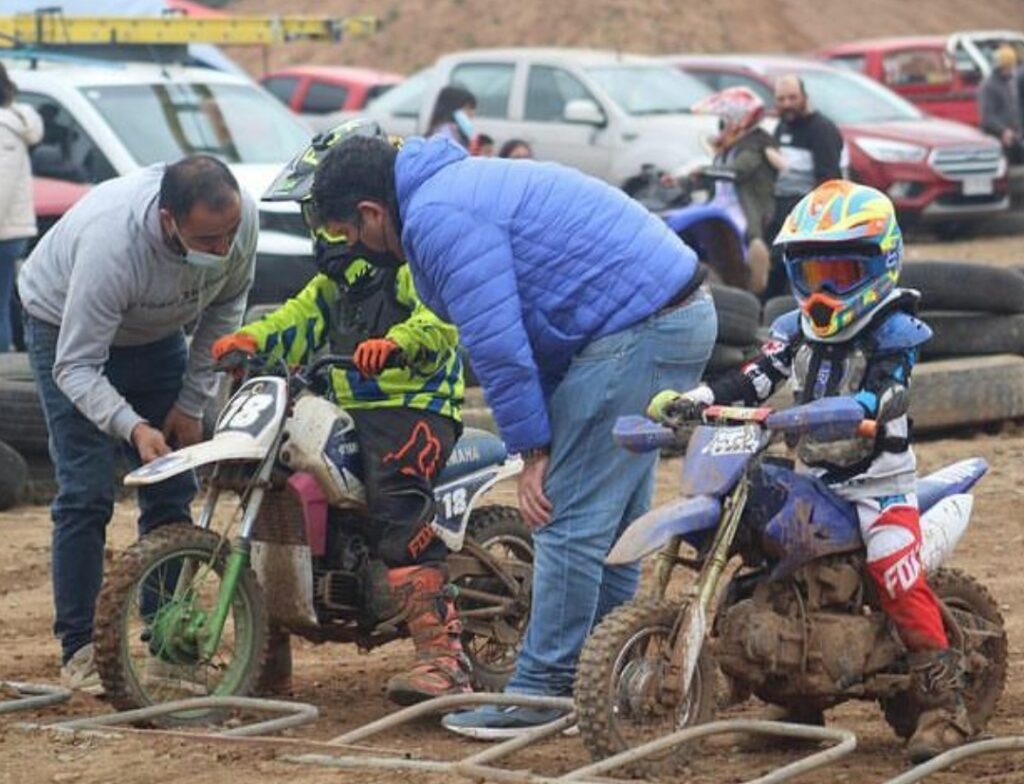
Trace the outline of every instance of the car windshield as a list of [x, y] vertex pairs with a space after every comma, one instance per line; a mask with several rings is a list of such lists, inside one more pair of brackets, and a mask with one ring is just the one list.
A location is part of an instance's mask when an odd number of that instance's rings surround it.
[[914, 106], [875, 81], [854, 73], [820, 70], [804, 70], [800, 75], [804, 82], [812, 107], [839, 124], [871, 123], [919, 119], [923, 115]]
[[108, 123], [138, 163], [142, 165], [177, 159], [187, 154], [202, 153], [213, 155], [228, 163], [254, 164], [283, 162], [289, 160], [308, 144], [310, 132], [281, 105], [252, 85], [178, 82], [174, 83], [81, 87], [81, 91]]
[[710, 93], [710, 89], [694, 77], [668, 67], [616, 65], [591, 68], [586, 71], [620, 108], [628, 114], [636, 116], [644, 115], [687, 113], [693, 104]]

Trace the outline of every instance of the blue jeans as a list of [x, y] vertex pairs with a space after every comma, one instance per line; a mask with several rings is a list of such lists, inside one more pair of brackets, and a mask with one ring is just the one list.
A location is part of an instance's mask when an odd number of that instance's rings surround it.
[[23, 238], [0, 241], [0, 353], [11, 351], [12, 335], [11, 307], [12, 303], [16, 261], [23, 256], [27, 246], [27, 240]]
[[629, 523], [651, 508], [657, 454], [635, 455], [616, 447], [610, 433], [619, 416], [642, 414], [653, 394], [666, 388], [685, 390], [696, 385], [710, 356], [717, 333], [714, 305], [704, 289], [679, 308], [649, 318], [631, 328], [593, 341], [578, 354], [548, 402], [552, 433], [551, 456], [544, 490], [555, 508], [551, 523], [534, 534], [533, 604], [523, 647], [514, 675], [507, 687], [508, 692], [549, 695], [571, 695], [579, 653], [593, 626], [607, 613], [634, 595], [639, 580], [639, 565], [605, 566], [604, 558]]
[[[59, 328], [25, 314], [26, 343], [49, 431], [49, 452], [56, 471], [58, 493], [50, 509], [54, 525], [52, 540], [52, 571], [55, 612], [54, 634], [60, 639], [65, 664], [77, 650], [92, 640], [95, 603], [102, 581], [106, 525], [112, 516], [115, 493], [115, 461], [121, 451], [133, 467], [139, 464], [138, 454], [132, 447], [100, 431], [58, 388], [52, 377]], [[177, 334], [153, 343], [134, 347], [112, 347], [103, 373], [140, 416], [159, 428], [182, 388], [188, 353], [183, 335]], [[165, 523], [191, 520], [190, 505], [198, 486], [191, 472], [156, 485], [138, 489], [140, 536]]]

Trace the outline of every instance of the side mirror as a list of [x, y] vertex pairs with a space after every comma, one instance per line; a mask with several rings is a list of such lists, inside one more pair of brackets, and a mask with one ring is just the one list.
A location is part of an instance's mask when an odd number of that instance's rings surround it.
[[566, 104], [563, 113], [563, 120], [568, 123], [593, 125], [599, 127], [604, 127], [608, 123], [605, 114], [597, 103], [589, 99], [573, 99]]

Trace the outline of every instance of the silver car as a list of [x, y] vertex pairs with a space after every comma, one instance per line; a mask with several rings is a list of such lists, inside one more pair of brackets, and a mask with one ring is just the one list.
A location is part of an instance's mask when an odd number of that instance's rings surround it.
[[[375, 119], [389, 132], [404, 135], [426, 132], [438, 92], [447, 84], [463, 85], [477, 97], [475, 129], [494, 138], [498, 146], [512, 138], [526, 139], [538, 159], [562, 162], [621, 187], [647, 163], [671, 172], [707, 155], [706, 140], [717, 130], [715, 118], [690, 114], [689, 106], [712, 91], [696, 79], [647, 57], [584, 49], [510, 48], [474, 50], [444, 55], [430, 68], [420, 71], [369, 105], [362, 113]], [[323, 125], [335, 124], [345, 115], [337, 114], [325, 118]]]

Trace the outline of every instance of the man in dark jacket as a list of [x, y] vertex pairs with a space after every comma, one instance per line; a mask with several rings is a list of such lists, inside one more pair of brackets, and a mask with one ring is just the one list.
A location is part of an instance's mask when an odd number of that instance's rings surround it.
[[1024, 144], [1022, 140], [1022, 126], [1024, 122], [1015, 76], [1017, 58], [1015, 50], [1008, 44], [997, 49], [994, 55], [994, 68], [982, 84], [978, 94], [979, 115], [982, 130], [1000, 140], [1009, 163], [1013, 164], [1024, 163]]
[[[775, 185], [775, 213], [766, 235], [769, 243], [774, 239], [786, 217], [802, 198], [823, 182], [842, 178], [841, 163], [843, 139], [836, 125], [827, 117], [811, 108], [802, 79], [794, 74], [778, 77], [775, 84], [775, 103], [780, 119], [773, 133], [787, 166], [781, 171]], [[773, 258], [768, 284], [763, 295], [766, 299], [788, 293], [788, 282], [783, 264], [777, 254]]]
[[[661, 389], [669, 378], [698, 379], [711, 352], [716, 330], [713, 304], [702, 286], [695, 255], [661, 221], [616, 189], [562, 166], [473, 158], [446, 139], [409, 139], [400, 152], [375, 139], [355, 138], [338, 145], [318, 169], [313, 192], [315, 210], [329, 233], [348, 236], [352, 253], [382, 267], [408, 262], [423, 302], [441, 318], [456, 325], [508, 446], [527, 462], [518, 486], [522, 516], [535, 528], [534, 601], [525, 644], [508, 690], [528, 694], [571, 695], [578, 654], [594, 622], [635, 593], [638, 569], [604, 566], [605, 555], [629, 522], [648, 509], [653, 489], [654, 458], [628, 456], [613, 444], [610, 431], [617, 416], [643, 412], [647, 390]], [[557, 712], [489, 707], [445, 718], [450, 730], [482, 738], [508, 737], [559, 717]]]

